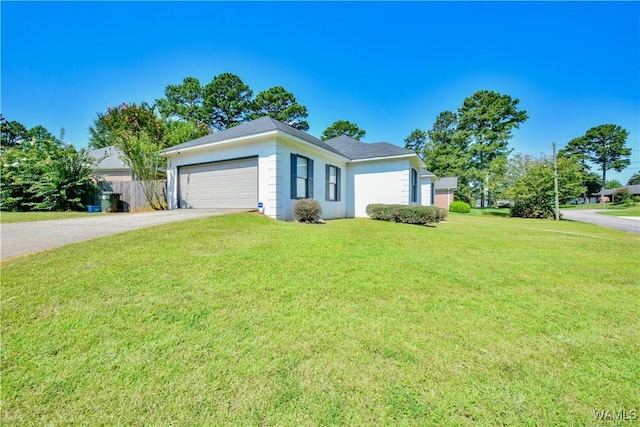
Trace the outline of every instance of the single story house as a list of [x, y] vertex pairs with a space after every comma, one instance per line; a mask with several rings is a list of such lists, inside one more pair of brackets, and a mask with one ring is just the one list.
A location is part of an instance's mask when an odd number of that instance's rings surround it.
[[258, 209], [266, 215], [279, 220], [293, 220], [293, 204], [297, 199], [314, 198], [321, 203], [324, 219], [366, 216], [366, 205], [373, 203], [420, 205], [434, 205], [436, 176], [426, 170], [424, 161], [414, 152], [385, 142], [364, 143], [345, 136], [323, 141], [269, 117], [263, 117], [231, 128], [165, 149], [161, 153], [167, 160], [167, 201], [169, 209], [194, 208]]
[[[640, 183], [635, 185], [628, 185], [612, 189], [605, 189], [604, 194], [605, 198], [605, 202], [615, 202], [615, 194], [619, 191], [625, 189], [633, 196], [640, 196]], [[589, 201], [591, 203], [601, 203], [601, 197], [602, 195], [600, 191], [592, 194]]]
[[123, 155], [120, 149], [115, 146], [110, 146], [102, 148], [96, 149], [88, 151], [88, 156], [94, 159], [98, 162], [93, 168], [92, 175], [97, 178], [101, 178], [105, 181], [116, 182], [133, 180], [133, 173], [130, 167], [125, 164], [123, 160]]
[[438, 180], [435, 184], [435, 206], [448, 210], [450, 205], [454, 200], [454, 194], [457, 188], [458, 184], [457, 177], [443, 177]]

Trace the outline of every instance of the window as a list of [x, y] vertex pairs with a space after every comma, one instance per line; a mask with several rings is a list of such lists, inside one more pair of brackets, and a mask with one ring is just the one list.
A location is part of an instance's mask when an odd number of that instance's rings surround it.
[[294, 199], [313, 198], [313, 160], [306, 157], [295, 154], [291, 154], [291, 198]]
[[330, 165], [326, 165], [326, 195], [325, 199], [328, 201], [340, 201], [340, 168]]
[[411, 183], [410, 181], [411, 187], [411, 202], [417, 202], [417, 183], [418, 179], [417, 172], [415, 169], [411, 169]]

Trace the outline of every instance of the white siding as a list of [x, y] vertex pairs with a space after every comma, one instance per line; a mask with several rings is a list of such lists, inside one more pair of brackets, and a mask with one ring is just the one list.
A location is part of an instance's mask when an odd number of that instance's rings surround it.
[[[274, 134], [267, 137], [255, 138], [245, 141], [235, 141], [231, 143], [222, 143], [207, 147], [189, 150], [182, 153], [172, 153], [167, 162], [167, 193], [169, 209], [178, 208], [178, 167], [204, 163], [216, 162], [254, 156], [258, 156], [258, 201], [264, 206], [259, 210], [266, 215], [276, 219], [285, 220], [293, 220], [293, 204], [295, 200], [291, 199], [290, 154], [298, 154], [314, 160], [314, 198], [321, 203], [323, 211], [322, 218], [327, 219], [346, 217], [347, 188], [346, 184], [347, 168], [346, 158], [281, 134], [277, 138]], [[328, 163], [341, 168], [341, 200], [333, 202], [325, 201], [325, 167]]]
[[[297, 154], [313, 160], [313, 198], [322, 204], [322, 219], [345, 218], [347, 214], [347, 183], [347, 159], [307, 144], [298, 143], [294, 140], [282, 138], [278, 140], [278, 146], [277, 155], [279, 167], [278, 181], [280, 185], [282, 200], [282, 214], [280, 219], [293, 220], [293, 205], [296, 200], [291, 198], [291, 154]], [[341, 169], [340, 196], [340, 201], [326, 201], [325, 181], [327, 164], [335, 166]]]
[[433, 194], [433, 182], [431, 178], [420, 178], [421, 196], [421, 204], [425, 206], [430, 206], [434, 205]]
[[347, 217], [366, 217], [366, 206], [373, 203], [396, 204], [409, 204], [410, 196], [410, 172], [411, 166], [408, 159], [390, 159], [350, 163], [348, 174], [348, 184], [352, 196], [348, 202]]
[[263, 203], [262, 213], [277, 219], [281, 208], [278, 204], [277, 187], [273, 177], [276, 166], [276, 144], [275, 135], [265, 138], [246, 141], [238, 141], [228, 144], [218, 144], [213, 146], [189, 150], [172, 154], [167, 161], [167, 194], [169, 209], [178, 209], [178, 178], [177, 168], [181, 166], [223, 161], [255, 156], [258, 156], [258, 201]]

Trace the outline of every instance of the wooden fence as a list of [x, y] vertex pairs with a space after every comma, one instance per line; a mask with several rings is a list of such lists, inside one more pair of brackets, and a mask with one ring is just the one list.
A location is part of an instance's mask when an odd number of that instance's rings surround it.
[[[141, 181], [105, 181], [102, 185], [102, 191], [120, 194], [120, 199], [118, 211], [125, 212], [146, 211], [152, 209], [144, 194]], [[166, 180], [153, 181], [156, 185], [156, 195], [159, 199], [166, 202]]]

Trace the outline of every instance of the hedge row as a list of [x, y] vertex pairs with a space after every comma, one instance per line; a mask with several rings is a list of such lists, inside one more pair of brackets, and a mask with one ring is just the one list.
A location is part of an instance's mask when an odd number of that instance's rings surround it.
[[376, 204], [371, 204], [366, 207], [366, 214], [373, 219], [378, 220], [397, 222], [411, 224], [425, 225], [439, 222], [445, 218], [448, 212], [443, 209], [431, 206]]

